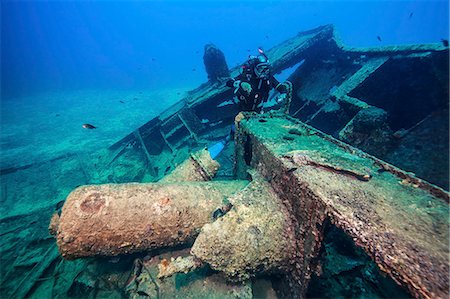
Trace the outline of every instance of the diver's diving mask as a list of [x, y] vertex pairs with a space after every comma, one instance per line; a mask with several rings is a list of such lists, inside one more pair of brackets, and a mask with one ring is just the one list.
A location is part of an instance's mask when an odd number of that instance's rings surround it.
[[265, 78], [269, 76], [270, 72], [270, 65], [266, 62], [261, 62], [254, 67], [254, 71], [257, 77], [260, 78]]

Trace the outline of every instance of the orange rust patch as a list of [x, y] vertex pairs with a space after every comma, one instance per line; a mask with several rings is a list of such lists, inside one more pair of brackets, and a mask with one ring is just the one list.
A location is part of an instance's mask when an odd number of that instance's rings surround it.
[[83, 212], [90, 213], [96, 213], [103, 207], [105, 203], [105, 199], [101, 197], [100, 193], [96, 192], [95, 192], [86, 197], [83, 201], [80, 206], [80, 208]]
[[167, 259], [163, 259], [158, 266], [160, 271], [165, 271], [169, 265], [170, 263]]

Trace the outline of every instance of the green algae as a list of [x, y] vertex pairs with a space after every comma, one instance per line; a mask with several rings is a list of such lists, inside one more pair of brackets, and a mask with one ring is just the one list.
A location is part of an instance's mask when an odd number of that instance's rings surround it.
[[[292, 200], [302, 202], [304, 193], [315, 194], [317, 200], [326, 205], [332, 223], [341, 228], [350, 236], [388, 273], [402, 279], [412, 293], [417, 295], [415, 285], [418, 285], [429, 294], [440, 294], [448, 283], [442, 275], [447, 272], [448, 264], [449, 220], [448, 193], [437, 187], [417, 178], [411, 173], [407, 173], [295, 120], [277, 115], [265, 115], [262, 122], [259, 117], [248, 115], [238, 123], [243, 135], [247, 138], [245, 151], [251, 150], [251, 160], [247, 165], [262, 167], [270, 178], [277, 176], [284, 180], [291, 176], [296, 177], [302, 185], [297, 193], [291, 195]], [[274, 170], [276, 174], [271, 173], [274, 166], [281, 169]], [[361, 174], [367, 175], [363, 181]], [[314, 200], [307, 195], [306, 200]], [[414, 290], [410, 280], [414, 280]], [[282, 138], [287, 135], [292, 138]]]

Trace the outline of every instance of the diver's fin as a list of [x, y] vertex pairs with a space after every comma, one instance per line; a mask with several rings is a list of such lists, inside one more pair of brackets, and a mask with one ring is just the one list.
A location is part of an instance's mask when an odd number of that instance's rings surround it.
[[209, 147], [208, 146], [208, 150], [212, 159], [214, 159], [221, 153], [224, 148], [228, 143], [231, 139], [234, 139], [234, 135], [236, 130], [234, 124], [233, 124], [230, 129], [230, 134], [229, 134], [224, 138], [218, 142]]
[[212, 159], [214, 159], [221, 153], [225, 146], [225, 142], [223, 140], [209, 147], [208, 146], [208, 150], [210, 154]]

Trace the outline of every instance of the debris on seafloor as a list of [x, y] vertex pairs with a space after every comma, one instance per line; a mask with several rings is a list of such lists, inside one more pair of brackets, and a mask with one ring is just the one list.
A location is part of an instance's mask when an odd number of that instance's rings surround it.
[[187, 273], [198, 268], [205, 264], [200, 260], [191, 255], [187, 257], [182, 257], [172, 258], [169, 262], [167, 259], [163, 259], [158, 265], [158, 270], [159, 272], [157, 277], [160, 278], [168, 277], [176, 273]]
[[[227, 282], [223, 274], [211, 270], [206, 267], [200, 267], [196, 269], [191, 268], [190, 261], [195, 268], [196, 264], [191, 258], [187, 257], [188, 253], [186, 250], [175, 250], [172, 252], [154, 256], [147, 260], [135, 260], [134, 267], [128, 280], [125, 292], [129, 298], [225, 298], [229, 299], [236, 298], [249, 299], [254, 298], [252, 288], [252, 284], [250, 281], [234, 283]], [[180, 270], [178, 274], [170, 276], [161, 277], [157, 276], [163, 266], [167, 269], [176, 267], [180, 267], [181, 264], [186, 265], [190, 272]], [[274, 293], [271, 284], [266, 289], [270, 292]]]

